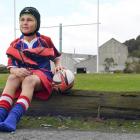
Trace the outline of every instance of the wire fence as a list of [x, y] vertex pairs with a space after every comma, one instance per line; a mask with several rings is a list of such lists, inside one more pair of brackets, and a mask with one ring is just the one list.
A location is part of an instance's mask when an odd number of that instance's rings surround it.
[[[51, 26], [42, 26], [40, 29], [40, 33], [45, 35], [50, 36], [55, 45], [58, 50], [62, 49], [62, 52], [69, 53], [86, 54], [90, 54], [95, 55], [97, 52], [97, 23], [83, 23], [79, 24], [73, 24], [63, 25], [63, 24]], [[16, 36], [18, 36], [21, 34], [19, 30], [20, 29], [16, 29]], [[62, 27], [62, 32], [60, 32], [60, 27]], [[61, 47], [63, 48], [60, 48]]]

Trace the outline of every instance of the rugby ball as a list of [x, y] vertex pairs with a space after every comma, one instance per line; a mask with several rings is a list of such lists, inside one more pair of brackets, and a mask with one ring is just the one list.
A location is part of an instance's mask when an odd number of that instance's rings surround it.
[[73, 73], [68, 69], [63, 69], [59, 71], [54, 74], [53, 78], [53, 82], [57, 88], [56, 87], [57, 91], [58, 91], [62, 93], [64, 93], [69, 92], [72, 87], [73, 87], [74, 83], [74, 78], [75, 78]]

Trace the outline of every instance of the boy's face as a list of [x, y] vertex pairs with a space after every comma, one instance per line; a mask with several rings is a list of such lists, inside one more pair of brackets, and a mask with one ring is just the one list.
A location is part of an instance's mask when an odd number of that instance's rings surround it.
[[25, 33], [26, 34], [31, 33], [35, 31], [37, 27], [37, 22], [35, 18], [33, 18], [35, 17], [29, 14], [24, 14], [26, 15], [22, 15], [19, 20], [20, 28], [21, 32]]

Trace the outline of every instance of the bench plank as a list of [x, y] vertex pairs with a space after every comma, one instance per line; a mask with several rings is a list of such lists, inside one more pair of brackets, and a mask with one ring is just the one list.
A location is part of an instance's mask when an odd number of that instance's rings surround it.
[[95, 117], [99, 116], [105, 118], [116, 118], [135, 119], [139, 119], [140, 117], [140, 95], [136, 93], [136, 94], [127, 93], [123, 94], [123, 93], [118, 94], [114, 93], [107, 93], [101, 92], [87, 91], [73, 90], [71, 94], [63, 95], [58, 94], [54, 93], [48, 101], [34, 100], [32, 102], [31, 106], [27, 112], [26, 115], [35, 115], [39, 116], [50, 115], [60, 115], [64, 116], [81, 117]]

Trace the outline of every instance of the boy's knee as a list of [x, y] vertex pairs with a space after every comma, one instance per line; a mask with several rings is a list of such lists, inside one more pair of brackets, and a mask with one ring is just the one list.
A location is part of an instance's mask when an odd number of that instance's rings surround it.
[[35, 87], [36, 83], [37, 83], [35, 78], [32, 76], [29, 76], [25, 77], [25, 78], [22, 83], [22, 85], [27, 85], [31, 87]]
[[11, 82], [14, 82], [18, 80], [19, 79], [16, 75], [12, 74], [9, 75], [7, 80]]

